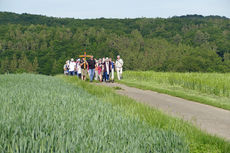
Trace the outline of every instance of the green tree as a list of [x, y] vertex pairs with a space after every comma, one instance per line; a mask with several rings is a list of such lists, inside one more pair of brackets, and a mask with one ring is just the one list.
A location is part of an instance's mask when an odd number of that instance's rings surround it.
[[[61, 72], [64, 62], [72, 57], [76, 58], [79, 54], [83, 54], [84, 51], [95, 56], [95, 58], [104, 57], [108, 56], [114, 59], [119, 53], [124, 61], [124, 69], [141, 70], [170, 71], [205, 71], [228, 72], [229, 70], [227, 57], [230, 52], [230, 19], [221, 17], [204, 17], [193, 15], [163, 19], [159, 18], [119, 19], [90, 19], [86, 20], [72, 19], [63, 19], [28, 15], [26, 21], [23, 15], [15, 14], [13, 16], [5, 12], [0, 12], [0, 59], [3, 64], [2, 69], [4, 74], [5, 66], [5, 58], [12, 59], [13, 55], [24, 52], [27, 56], [22, 55], [18, 63], [21, 71], [30, 72], [38, 72], [44, 74], [55, 74]], [[14, 72], [15, 67], [10, 61], [10, 71]], [[36, 64], [39, 58], [39, 66]], [[55, 65], [55, 58], [57, 61]]]
[[22, 52], [21, 57], [18, 62], [19, 73], [20, 72], [33, 72], [33, 68], [32, 65], [27, 58], [27, 57], [24, 52], [23, 54]]
[[1, 52], [3, 48], [1, 42], [0, 45], [0, 52]]
[[15, 73], [17, 69], [18, 65], [17, 57], [15, 53], [13, 56], [13, 58], [10, 63], [10, 67], [9, 68], [11, 73]]
[[197, 45], [201, 45], [203, 43], [207, 42], [207, 41], [209, 38], [209, 34], [207, 33], [203, 33], [202, 31], [198, 30], [195, 35], [194, 38], [194, 43]]
[[0, 70], [2, 74], [7, 73], [9, 73], [9, 61], [7, 56], [4, 60], [1, 60], [1, 69]]
[[39, 67], [38, 61], [37, 57], [35, 57], [32, 65], [32, 72], [37, 73], [37, 71]]
[[173, 42], [178, 45], [180, 42], [181, 44], [182, 38], [180, 34], [176, 34], [173, 38]]
[[58, 70], [58, 65], [56, 60], [54, 60], [52, 67], [51, 74], [53, 75], [58, 73], [59, 69]]

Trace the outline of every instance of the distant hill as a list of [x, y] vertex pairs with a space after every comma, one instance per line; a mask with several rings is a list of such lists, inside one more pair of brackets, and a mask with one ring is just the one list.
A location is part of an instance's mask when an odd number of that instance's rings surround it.
[[125, 62], [125, 69], [136, 70], [174, 71], [189, 72], [193, 71], [210, 72], [230, 72], [230, 19], [219, 16], [209, 16], [193, 15], [177, 16], [170, 18], [147, 18], [125, 19], [108, 19], [104, 18], [94, 19], [85, 19], [63, 18], [48, 17], [40, 15], [25, 14], [19, 14], [7, 12], [0, 12], [0, 53], [1, 67], [0, 72], [3, 73], [7, 71], [16, 72], [12, 65], [13, 57], [15, 57], [16, 69], [22, 71], [30, 71], [31, 68], [22, 66], [22, 56], [31, 64], [37, 59], [38, 65], [36, 72], [46, 74], [54, 74], [62, 72], [62, 68], [65, 61], [71, 57], [75, 58], [85, 50], [90, 54], [94, 54], [96, 58], [107, 56], [115, 58], [117, 54], [121, 55]]

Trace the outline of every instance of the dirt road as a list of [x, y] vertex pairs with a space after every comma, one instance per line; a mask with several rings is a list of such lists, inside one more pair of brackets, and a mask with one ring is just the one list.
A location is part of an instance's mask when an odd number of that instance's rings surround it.
[[114, 87], [119, 87], [123, 89], [121, 90], [117, 90], [117, 93], [120, 94], [125, 95], [134, 99], [138, 101], [139, 102], [145, 103], [149, 105], [164, 111], [165, 112], [173, 116], [176, 116], [189, 121], [199, 127], [203, 130], [211, 134], [219, 136], [228, 139], [226, 140], [230, 140], [230, 111], [229, 111], [211, 106], [194, 102], [171, 96], [165, 94], [161, 94], [153, 91], [137, 89], [138, 88], [129, 87], [125, 85], [116, 83], [104, 83], [102, 84], [107, 86]]

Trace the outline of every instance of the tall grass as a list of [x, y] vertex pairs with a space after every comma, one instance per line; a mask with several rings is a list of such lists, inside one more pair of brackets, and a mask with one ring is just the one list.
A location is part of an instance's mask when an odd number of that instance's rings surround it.
[[172, 129], [167, 129], [152, 127], [137, 116], [129, 116], [124, 112], [124, 108], [120, 107], [115, 107], [110, 103], [98, 98], [94, 95], [87, 92], [81, 88], [65, 82], [61, 79], [53, 77], [39, 75], [25, 74], [19, 75], [0, 75], [0, 152], [22, 152], [20, 153], [32, 152], [119, 152], [180, 152], [184, 153], [189, 151], [188, 143], [184, 136]]
[[142, 121], [146, 123], [151, 127], [168, 131], [169, 130], [175, 131], [178, 135], [183, 135], [188, 143], [190, 152], [199, 153], [218, 153], [222, 152], [224, 153], [228, 153], [230, 149], [230, 143], [225, 141], [222, 139], [208, 134], [198, 129], [187, 122], [177, 118], [171, 117], [165, 114], [160, 111], [148, 106], [141, 103], [138, 103], [134, 100], [125, 96], [122, 96], [115, 93], [116, 89], [97, 85], [88, 83], [88, 82], [81, 81], [73, 77], [66, 77], [61, 75], [56, 77], [61, 78], [66, 81], [71, 83], [84, 89], [90, 94], [94, 95], [102, 101], [112, 104], [113, 108], [117, 107], [122, 110], [129, 116], [137, 116]]
[[120, 82], [126, 84], [144, 89], [148, 89], [169, 94], [180, 97], [200, 102], [208, 104], [222, 108], [230, 110], [230, 74], [210, 73], [180, 73], [168, 72], [138, 71], [127, 71], [123, 73], [124, 79]]

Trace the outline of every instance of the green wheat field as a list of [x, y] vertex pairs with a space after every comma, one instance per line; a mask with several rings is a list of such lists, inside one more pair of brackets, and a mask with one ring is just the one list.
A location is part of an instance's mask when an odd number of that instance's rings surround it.
[[[139, 153], [146, 152], [167, 153], [206, 152], [228, 152], [230, 149], [230, 143], [220, 138], [205, 133], [186, 122], [176, 118], [171, 117], [157, 110], [135, 101], [126, 97], [115, 94], [115, 89], [99, 86], [78, 80], [76, 77], [66, 77], [61, 75], [55, 76], [57, 77], [31, 74], [12, 74], [10, 75], [0, 75], [0, 152], [15, 152], [26, 153], [37, 152], [41, 153], [62, 152], [112, 152], [116, 153], [121, 152]], [[220, 85], [220, 92], [210, 91], [211, 94], [228, 97], [229, 86], [223, 91]], [[205, 93], [207, 87], [198, 88], [195, 84], [195, 88]]]
[[120, 82], [125, 84], [131, 86], [143, 89], [155, 91], [168, 94], [186, 99], [214, 106], [228, 110], [230, 110], [230, 73], [187, 73], [169, 72], [139, 71], [126, 71], [124, 74], [124, 79]]

